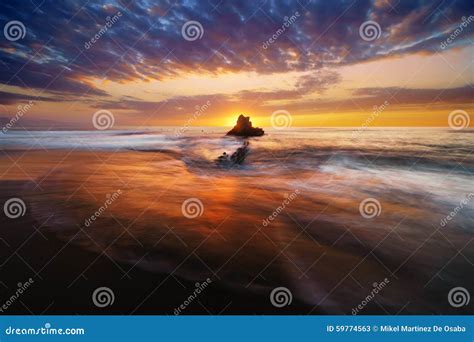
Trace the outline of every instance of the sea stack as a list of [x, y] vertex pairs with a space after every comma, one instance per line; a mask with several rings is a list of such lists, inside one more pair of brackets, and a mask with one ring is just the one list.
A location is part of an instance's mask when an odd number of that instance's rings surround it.
[[260, 136], [264, 135], [264, 131], [262, 128], [254, 127], [253, 127], [249, 117], [245, 117], [245, 116], [241, 114], [238, 118], [237, 123], [232, 130], [231, 130], [226, 134], [229, 135], [248, 137], [255, 136]]

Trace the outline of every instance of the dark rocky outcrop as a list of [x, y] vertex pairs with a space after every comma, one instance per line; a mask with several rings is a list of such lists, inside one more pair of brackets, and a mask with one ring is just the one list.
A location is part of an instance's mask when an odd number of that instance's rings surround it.
[[230, 155], [225, 152], [220, 156], [219, 156], [217, 160], [218, 164], [223, 165], [242, 164], [245, 160], [246, 157], [249, 152], [249, 142], [245, 141], [242, 146], [238, 148], [235, 152]]
[[239, 115], [237, 122], [233, 129], [228, 132], [227, 135], [241, 136], [243, 137], [260, 136], [264, 135], [264, 131], [262, 128], [254, 127], [253, 127], [249, 117], [245, 117], [244, 115]]

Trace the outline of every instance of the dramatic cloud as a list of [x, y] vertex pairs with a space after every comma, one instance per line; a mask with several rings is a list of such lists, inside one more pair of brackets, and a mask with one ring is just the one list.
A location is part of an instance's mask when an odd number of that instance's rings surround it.
[[27, 95], [12, 93], [0, 91], [0, 104], [5, 105], [14, 104], [19, 102], [38, 101], [55, 102], [59, 100], [54, 98], [48, 97], [44, 97], [40, 96], [38, 97]]
[[[0, 3], [0, 22], [3, 27], [12, 20], [20, 21], [26, 28], [25, 38], [13, 41], [3, 37], [0, 41], [0, 84], [39, 91], [39, 100], [49, 102], [52, 95], [60, 96], [56, 100], [64, 100], [72, 96], [93, 98], [107, 107], [138, 110], [156, 108], [160, 103], [128, 98], [118, 100], [109, 97], [107, 92], [97, 85], [97, 80], [118, 82], [164, 80], [192, 72], [215, 74], [252, 71], [258, 74], [271, 74], [292, 71], [307, 72], [306, 76], [297, 82], [294, 89], [269, 92], [265, 90], [246, 91], [231, 95], [216, 95], [226, 101], [261, 99], [264, 107], [269, 101], [283, 99], [300, 99], [311, 93], [322, 94], [340, 81], [339, 75], [329, 69], [340, 66], [414, 53], [435, 53], [462, 21], [462, 17], [469, 17], [473, 12], [474, 4], [473, 0], [441, 1], [402, 1], [398, 0], [318, 1], [190, 1], [87, 1], [23, 1], [6, 0]], [[380, 27], [380, 37], [373, 41], [362, 40], [359, 30], [361, 24], [369, 20], [376, 21]], [[203, 29], [202, 37], [195, 40], [183, 38], [182, 26], [190, 20], [199, 22]], [[449, 49], [468, 45], [474, 34], [474, 23], [445, 48]], [[9, 104], [15, 99], [4, 91], [0, 96], [0, 103]], [[362, 95], [370, 90], [360, 90], [357, 94]], [[430, 97], [417, 93], [423, 99]]]
[[376, 98], [380, 99], [384, 98], [393, 101], [404, 104], [415, 104], [422, 103], [426, 104], [441, 103], [470, 103], [474, 97], [474, 83], [463, 87], [446, 89], [411, 89], [391, 87], [392, 88], [369, 88], [357, 89], [354, 93], [354, 95], [368, 96], [371, 98]]

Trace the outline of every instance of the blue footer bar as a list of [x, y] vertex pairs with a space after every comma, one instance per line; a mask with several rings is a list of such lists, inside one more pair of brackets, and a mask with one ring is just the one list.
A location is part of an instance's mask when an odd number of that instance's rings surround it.
[[178, 316], [0, 316], [0, 341], [95, 341], [204, 341], [208, 342], [215, 341], [273, 341], [382, 341], [431, 341], [439, 341], [474, 342], [473, 326], [474, 316]]

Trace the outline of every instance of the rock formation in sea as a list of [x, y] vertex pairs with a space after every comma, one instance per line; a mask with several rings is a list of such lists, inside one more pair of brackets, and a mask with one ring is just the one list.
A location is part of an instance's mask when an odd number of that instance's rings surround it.
[[241, 114], [238, 118], [237, 123], [232, 130], [231, 130], [226, 134], [228, 135], [241, 136], [245, 137], [256, 136], [260, 136], [264, 135], [264, 131], [262, 128], [254, 127], [253, 127], [249, 117], [245, 117], [245, 116]]
[[246, 157], [249, 152], [249, 142], [245, 141], [242, 146], [238, 148], [235, 152], [230, 155], [225, 152], [220, 156], [217, 159], [218, 164], [222, 165], [227, 166], [234, 164], [242, 164], [245, 160]]

